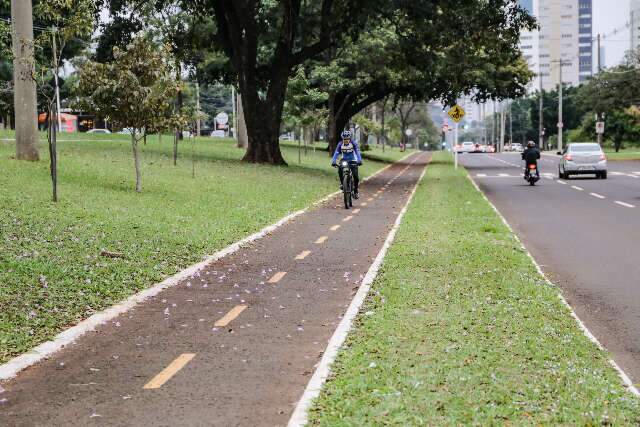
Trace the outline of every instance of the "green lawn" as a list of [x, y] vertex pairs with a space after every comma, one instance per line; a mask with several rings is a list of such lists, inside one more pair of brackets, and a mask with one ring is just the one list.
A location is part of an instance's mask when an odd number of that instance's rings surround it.
[[454, 171], [447, 154], [437, 152], [420, 186], [353, 330], [333, 367], [333, 373], [311, 412], [311, 423], [330, 426], [395, 425], [533, 425], [638, 425], [640, 421], [639, 400], [625, 390], [620, 379], [607, 361], [607, 355], [585, 337], [558, 298], [558, 289], [545, 283], [512, 234], [467, 179], [465, 170]]
[[608, 160], [640, 160], [640, 149], [637, 147], [631, 147], [631, 148], [620, 150], [617, 154], [613, 148], [605, 148], [605, 152]]
[[[202, 138], [193, 147], [187, 140], [181, 144], [178, 167], [172, 165], [172, 139], [166, 136], [160, 143], [154, 136], [142, 147], [143, 193], [134, 192], [135, 175], [128, 135], [61, 135], [59, 146], [59, 204], [51, 203], [47, 147], [41, 144], [42, 161], [34, 163], [12, 160], [15, 150], [11, 132], [0, 132], [0, 325], [0, 362], [28, 350], [96, 311], [107, 307], [230, 244], [338, 189], [337, 173], [329, 165], [328, 152], [310, 150], [299, 165], [297, 148], [286, 146], [282, 149], [290, 167], [276, 167], [245, 164], [239, 161], [243, 154], [230, 140]], [[360, 172], [366, 177], [387, 164], [382, 162], [366, 161]], [[99, 255], [103, 249], [124, 254], [125, 258], [107, 258]], [[386, 153], [390, 161], [401, 156], [397, 149]], [[195, 178], [192, 178], [192, 148], [195, 156]]]

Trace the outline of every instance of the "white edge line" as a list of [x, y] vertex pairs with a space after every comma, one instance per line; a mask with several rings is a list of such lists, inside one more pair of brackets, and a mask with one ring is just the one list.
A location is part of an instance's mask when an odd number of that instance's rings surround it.
[[397, 231], [412, 199], [427, 170], [426, 165], [408, 198], [408, 199], [398, 216], [381, 249], [366, 274], [357, 292], [337, 328], [331, 338], [316, 369], [296, 407], [288, 423], [288, 427], [306, 426], [308, 419], [308, 411], [314, 400], [319, 394], [330, 372], [330, 368], [347, 336], [352, 327], [353, 321], [356, 317], [369, 292], [371, 285], [375, 279], [388, 249], [393, 242]]
[[615, 203], [622, 206], [630, 208], [634, 208], [635, 207], [634, 205], [619, 201], [615, 201], [614, 203]]
[[[149, 298], [157, 295], [164, 290], [172, 287], [201, 270], [211, 263], [216, 261], [237, 251], [243, 246], [260, 239], [297, 217], [307, 212], [309, 208], [305, 208], [294, 212], [282, 218], [275, 223], [209, 256], [205, 256], [204, 260], [195, 264], [156, 284], [129, 297], [124, 301], [95, 314], [73, 326], [61, 332], [51, 340], [43, 343], [1, 365], [0, 366], [0, 382], [13, 378], [21, 371], [51, 356], [65, 347], [71, 344], [86, 333], [91, 331], [108, 321], [126, 312]], [[402, 162], [416, 152], [412, 152], [399, 160], [382, 168], [363, 180], [363, 182], [370, 180], [395, 164]], [[324, 203], [342, 192], [336, 191], [315, 202], [311, 206], [316, 206]]]
[[[536, 260], [522, 242], [511, 226], [497, 208], [486, 196], [481, 190], [473, 179], [467, 173], [467, 177], [472, 183], [476, 189], [489, 204], [501, 219], [504, 224], [510, 231], [523, 250], [532, 261], [537, 271], [547, 284], [558, 289], [560, 288], [549, 280]], [[562, 303], [569, 309], [571, 315], [575, 320], [578, 326], [587, 337], [602, 351], [607, 351], [598, 340], [586, 326], [578, 316], [559, 290], [558, 297]], [[630, 378], [618, 364], [610, 356], [608, 359], [610, 365], [616, 370], [624, 385], [633, 395], [640, 397], [640, 392], [633, 383]]]

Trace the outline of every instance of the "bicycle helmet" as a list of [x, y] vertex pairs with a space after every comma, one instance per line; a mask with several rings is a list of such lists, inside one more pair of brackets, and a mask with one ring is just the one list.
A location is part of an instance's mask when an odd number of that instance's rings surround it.
[[350, 130], [346, 130], [341, 133], [341, 138], [344, 140], [349, 140], [352, 138], [352, 134]]
[[534, 147], [535, 145], [536, 144], [532, 141], [528, 141], [527, 146], [530, 147]]

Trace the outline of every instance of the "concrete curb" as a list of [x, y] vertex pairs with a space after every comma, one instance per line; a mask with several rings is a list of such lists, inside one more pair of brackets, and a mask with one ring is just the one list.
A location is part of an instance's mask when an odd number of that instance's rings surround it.
[[425, 167], [397, 218], [382, 247], [366, 274], [357, 292], [337, 328], [331, 338], [315, 371], [297, 405], [288, 423], [288, 427], [306, 426], [308, 419], [308, 411], [312, 404], [319, 394], [330, 373], [331, 367], [350, 330], [357, 315], [369, 292], [371, 285], [375, 279], [385, 257], [388, 249], [394, 240], [403, 218], [426, 171]]
[[[547, 284], [559, 289], [545, 274], [540, 266], [528, 249], [524, 245], [518, 236], [510, 225], [494, 204], [488, 199], [471, 176], [467, 172], [467, 177], [476, 189], [493, 209], [513, 235], [523, 250], [532, 261], [537, 271]], [[558, 295], [559, 300], [569, 309], [571, 315], [575, 320], [581, 331], [601, 350], [607, 351], [598, 340], [577, 315], [576, 313], [566, 300], [559, 290]], [[628, 375], [624, 371], [610, 356], [608, 360], [611, 366], [616, 370], [624, 385], [633, 395], [640, 397], [640, 391], [635, 386]]]
[[[248, 244], [260, 239], [284, 225], [295, 218], [305, 213], [312, 207], [325, 203], [338, 195], [341, 191], [336, 191], [313, 203], [308, 207], [294, 212], [282, 218], [276, 222], [249, 236], [228, 246], [212, 255], [204, 257], [203, 261], [199, 262], [152, 286], [129, 297], [122, 302], [95, 314], [58, 334], [51, 340], [43, 343], [33, 348], [29, 351], [8, 361], [0, 366], [0, 381], [13, 378], [21, 371], [51, 356], [56, 352], [71, 344], [86, 333], [94, 330], [99, 326], [124, 313], [149, 298], [157, 295], [166, 289], [175, 286], [183, 280], [204, 269], [207, 265], [235, 252]], [[403, 161], [414, 153], [410, 153], [403, 158], [382, 168], [361, 181], [365, 182], [377, 176], [394, 164]]]

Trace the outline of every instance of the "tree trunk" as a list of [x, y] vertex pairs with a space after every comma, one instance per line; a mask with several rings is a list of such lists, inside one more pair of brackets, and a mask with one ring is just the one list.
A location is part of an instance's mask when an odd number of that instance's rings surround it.
[[341, 134], [349, 122], [349, 118], [338, 106], [334, 98], [334, 102], [330, 102], [328, 128], [328, 136], [327, 134], [329, 152], [332, 156], [341, 138]]
[[242, 98], [241, 94], [238, 94], [237, 99], [238, 100], [237, 105], [237, 127], [236, 131], [237, 135], [237, 146], [240, 148], [248, 148], [248, 138], [246, 122], [243, 108], [242, 103]]
[[616, 154], [619, 151], [622, 145], [622, 141], [618, 139], [614, 139], [614, 145]]
[[174, 135], [173, 155], [173, 162], [174, 166], [177, 166], [178, 152], [178, 140], [179, 142], [178, 136], [178, 132], [177, 129]]
[[136, 176], [136, 184], [135, 188], [136, 192], [141, 192], [141, 179], [140, 162], [140, 158], [138, 150], [138, 140], [136, 139], [135, 132], [132, 132], [132, 147], [134, 159], [135, 168]]
[[35, 69], [32, 9], [32, 1], [11, 0], [13, 61], [14, 77], [14, 104], [16, 131], [16, 159], [20, 160], [39, 161], [37, 117], [36, 83], [33, 77]]
[[[284, 104], [284, 95], [286, 88], [286, 78], [284, 82], [280, 82], [283, 86], [280, 91], [275, 91], [269, 101], [259, 99], [258, 93], [244, 92], [242, 94], [243, 111], [247, 130], [248, 142], [248, 147], [242, 161], [253, 163], [267, 163], [277, 165], [285, 165], [287, 164], [282, 155], [279, 144], [279, 138], [282, 115], [282, 111]], [[273, 81], [272, 84], [278, 84]]]
[[[53, 103], [50, 103], [47, 116], [48, 132], [48, 142], [50, 158], [50, 174], [52, 182], [52, 202], [58, 202], [57, 189], [57, 149], [56, 145], [57, 141], [57, 136], [55, 120], [51, 119], [58, 116]], [[55, 114], [51, 111], [56, 111]]]

